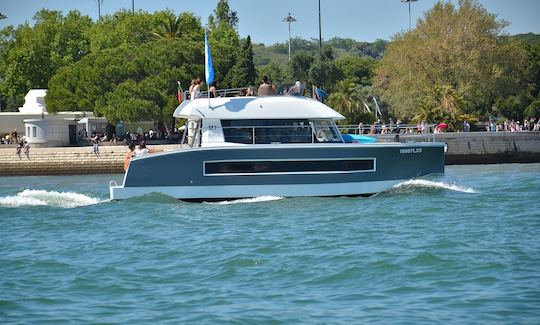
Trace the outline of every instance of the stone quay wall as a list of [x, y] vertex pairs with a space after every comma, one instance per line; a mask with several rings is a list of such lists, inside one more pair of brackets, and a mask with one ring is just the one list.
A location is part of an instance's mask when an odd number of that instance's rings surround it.
[[[4, 147], [0, 147], [0, 176], [37, 175], [62, 175], [93, 174], [116, 173], [123, 173], [123, 167], [125, 154], [128, 150], [127, 146], [121, 145], [113, 146], [99, 146], [99, 155], [94, 155], [92, 146], [80, 147], [32, 148], [27, 159], [23, 149], [20, 159], [16, 153], [16, 146]], [[177, 149], [178, 145], [155, 145], [148, 148], [158, 151]]]
[[[100, 146], [100, 156], [95, 156], [92, 146], [82, 147], [31, 148], [28, 159], [22, 151], [20, 160], [16, 153], [16, 147], [4, 145], [0, 147], [0, 176], [35, 175], [67, 175], [84, 174], [123, 173], [124, 154], [128, 151], [127, 146], [118, 145], [114, 146]], [[504, 132], [473, 132], [469, 133], [447, 133], [422, 135], [410, 134], [401, 134], [399, 138], [400, 142], [433, 140], [447, 143], [446, 164], [471, 164], [540, 162], [540, 132], [520, 132], [516, 133]], [[177, 149], [180, 145], [157, 145], [148, 147], [157, 151]], [[380, 141], [395, 141], [395, 135], [379, 135]]]
[[448, 132], [450, 133], [429, 134], [425, 135], [403, 134], [399, 138], [401, 142], [414, 141], [420, 141], [425, 140], [443, 142], [447, 144], [446, 161], [446, 165], [459, 164], [481, 164], [504, 163], [523, 163], [540, 162], [540, 132]]

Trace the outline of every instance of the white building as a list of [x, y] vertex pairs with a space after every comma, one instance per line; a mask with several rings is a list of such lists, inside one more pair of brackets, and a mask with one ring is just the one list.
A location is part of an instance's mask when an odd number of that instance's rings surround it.
[[0, 133], [8, 133], [14, 130], [20, 135], [24, 135], [26, 141], [35, 146], [44, 146], [44, 147], [73, 145], [77, 144], [78, 126], [77, 121], [84, 117], [94, 118], [93, 112], [87, 112], [73, 111], [48, 114], [45, 102], [46, 89], [31, 89], [25, 97], [25, 102], [23, 106], [19, 108], [19, 112], [0, 112]]

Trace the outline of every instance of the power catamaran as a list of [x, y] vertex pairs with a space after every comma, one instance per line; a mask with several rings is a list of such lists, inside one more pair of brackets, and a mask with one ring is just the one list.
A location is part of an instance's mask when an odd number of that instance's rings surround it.
[[174, 117], [186, 120], [182, 146], [176, 150], [156, 153], [132, 159], [121, 185], [110, 183], [110, 197], [114, 200], [125, 199], [150, 193], [160, 193], [179, 199], [191, 201], [211, 201], [263, 196], [297, 197], [302, 196], [368, 196], [385, 190], [400, 182], [425, 175], [444, 172], [444, 143], [432, 142], [402, 142], [346, 143], [335, 122], [345, 117], [320, 101], [298, 96], [264, 96], [260, 97], [228, 97], [208, 99], [202, 98], [182, 102], [173, 113]]

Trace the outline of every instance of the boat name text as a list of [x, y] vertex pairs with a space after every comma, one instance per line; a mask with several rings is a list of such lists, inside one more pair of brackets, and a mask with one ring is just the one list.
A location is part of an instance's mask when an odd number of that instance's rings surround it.
[[422, 153], [422, 148], [403, 148], [405, 149], [400, 149], [400, 154], [418, 154]]

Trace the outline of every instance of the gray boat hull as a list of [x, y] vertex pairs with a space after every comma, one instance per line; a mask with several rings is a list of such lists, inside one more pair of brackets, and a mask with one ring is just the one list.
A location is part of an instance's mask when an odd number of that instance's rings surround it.
[[[158, 153], [143, 157], [133, 159], [125, 176], [123, 185], [110, 187], [111, 199], [123, 199], [155, 192], [186, 200], [208, 200], [253, 197], [260, 196], [317, 196], [366, 195], [381, 192], [402, 181], [430, 174], [444, 173], [444, 143], [393, 143], [353, 144], [265, 145], [231, 146], [182, 149], [177, 151]], [[266, 170], [253, 169], [248, 171], [220, 169], [220, 165], [228, 165], [236, 168], [234, 164], [250, 165], [254, 163], [265, 166]], [[340, 162], [344, 161], [363, 166], [355, 168]], [[337, 170], [332, 170], [333, 165], [338, 166]], [[287, 171], [288, 164], [294, 167]], [[273, 164], [279, 167], [267, 167]]]

